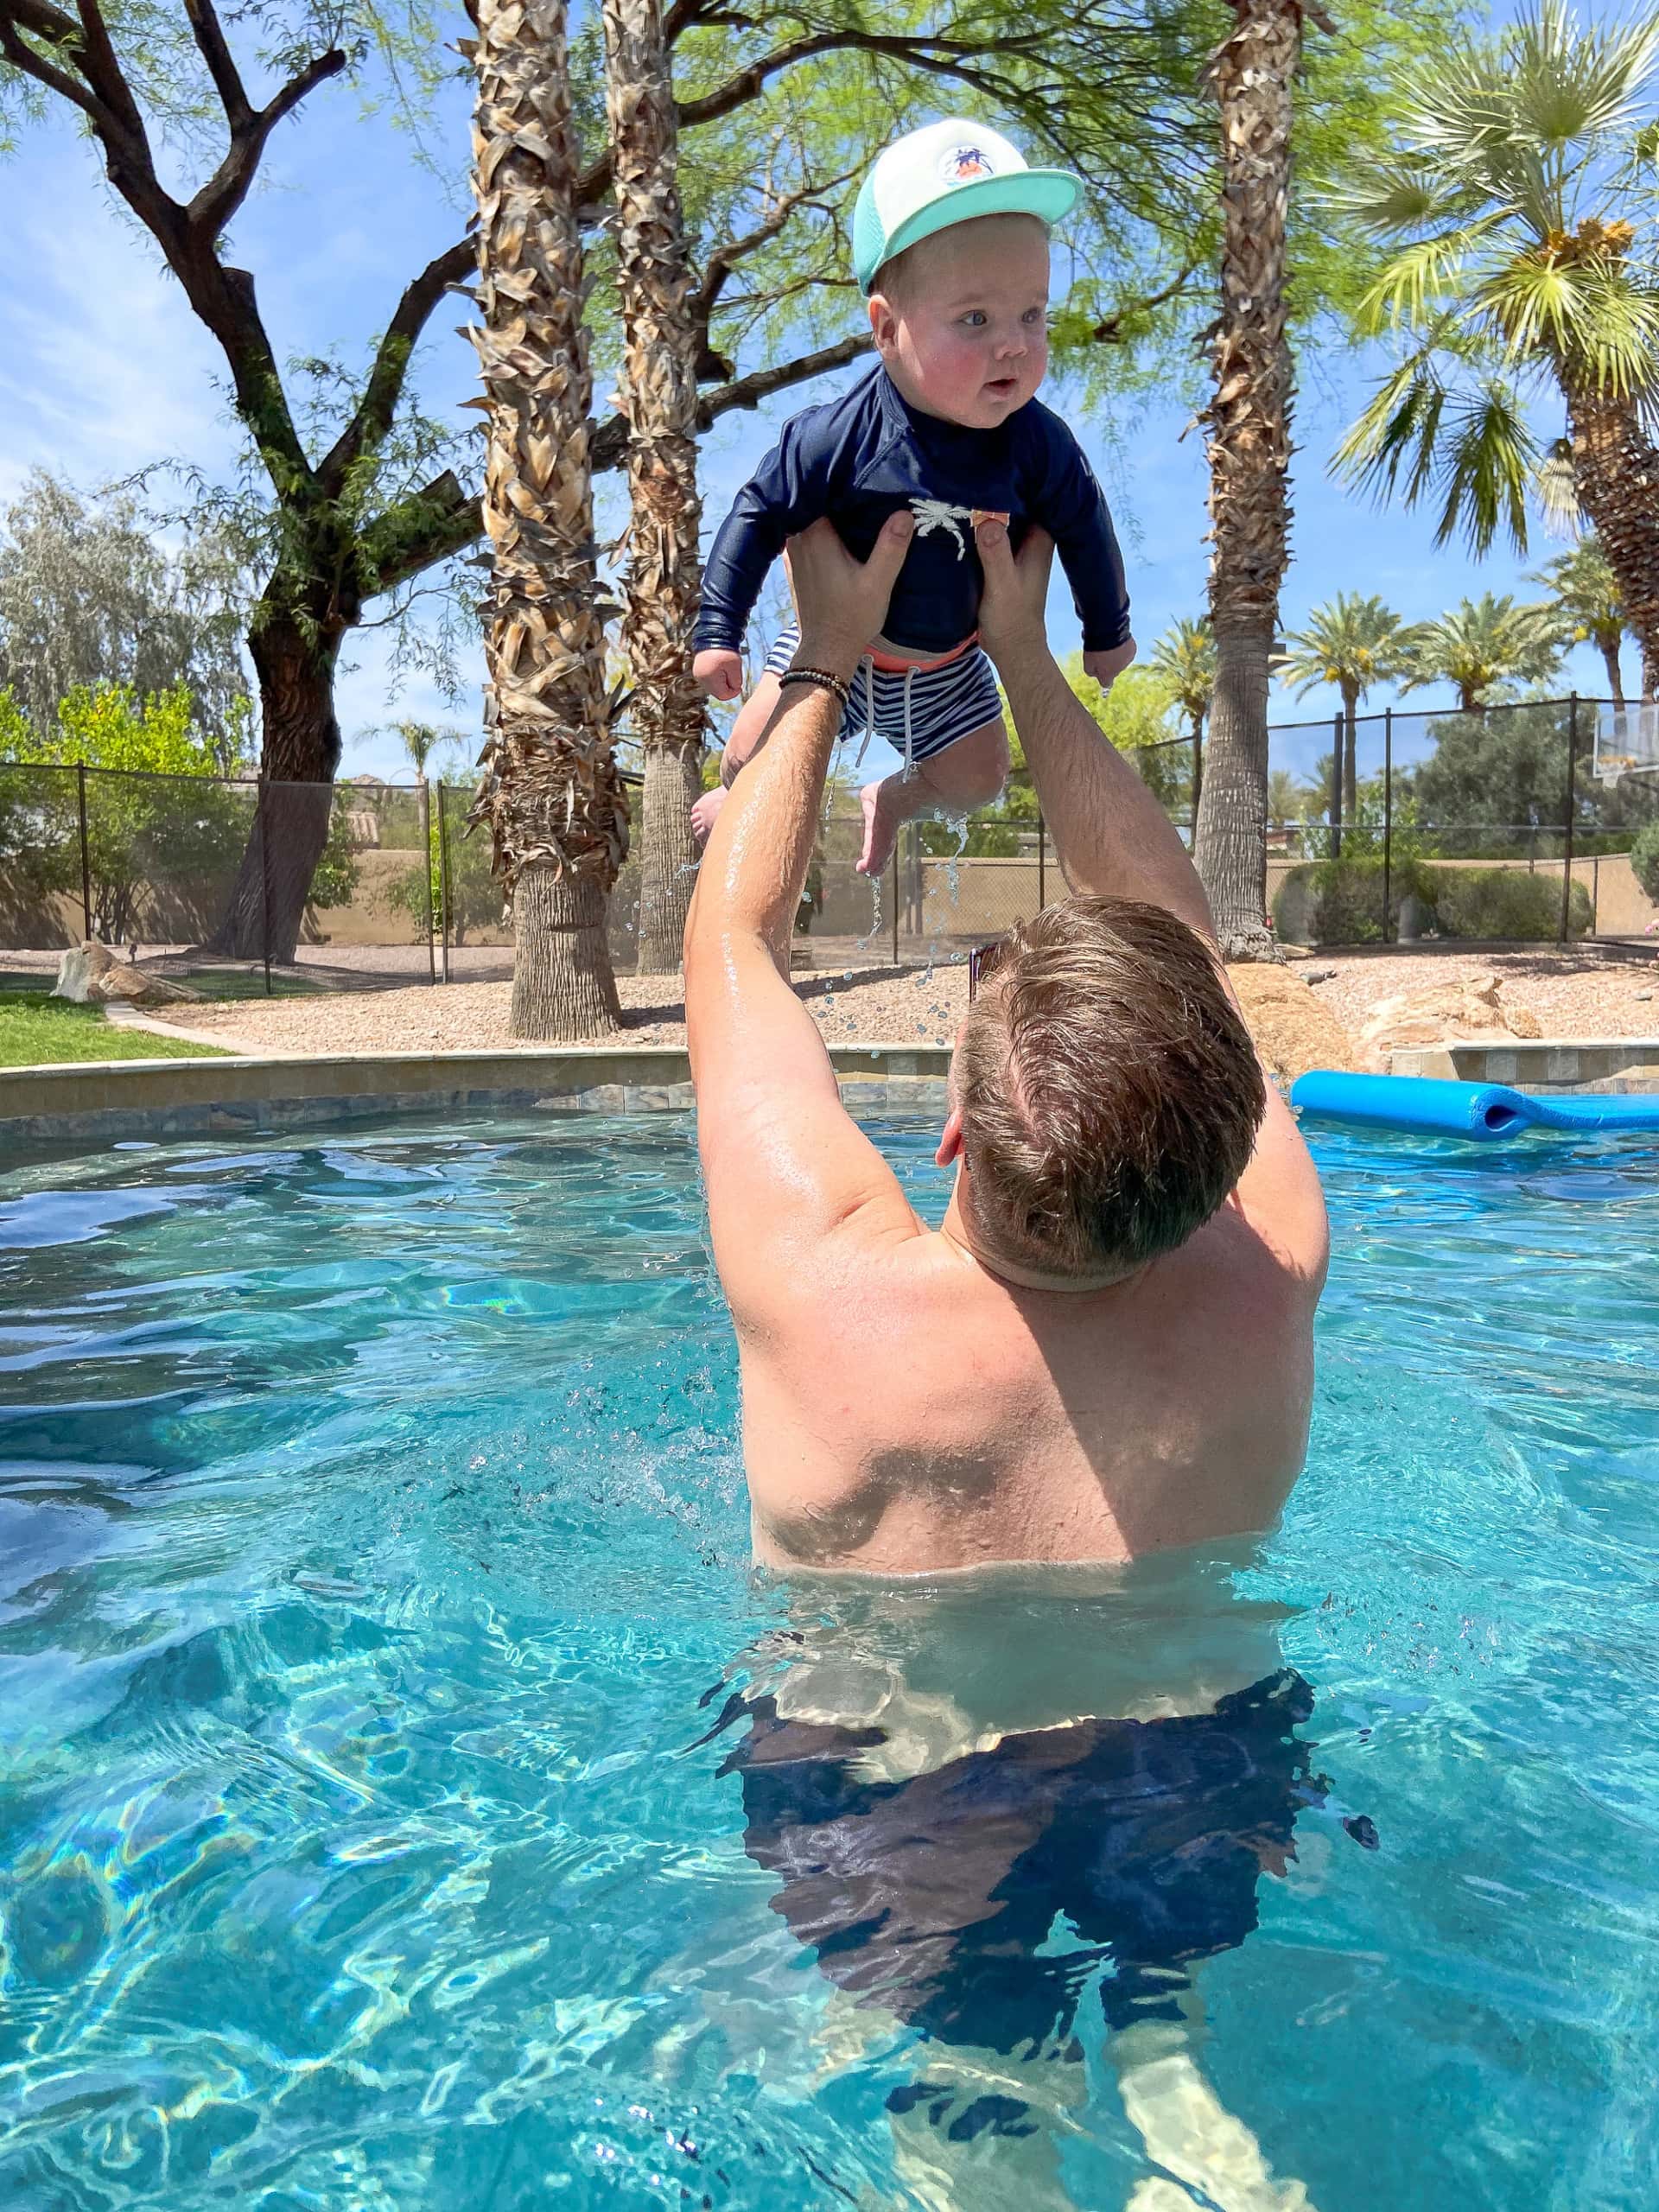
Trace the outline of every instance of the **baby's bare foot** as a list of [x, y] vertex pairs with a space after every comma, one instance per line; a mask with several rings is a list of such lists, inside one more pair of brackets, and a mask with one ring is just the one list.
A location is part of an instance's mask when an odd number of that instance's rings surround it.
[[864, 816], [865, 833], [862, 849], [855, 866], [855, 871], [874, 877], [883, 872], [892, 856], [901, 817], [893, 804], [887, 782], [873, 782], [861, 790], [860, 799]]

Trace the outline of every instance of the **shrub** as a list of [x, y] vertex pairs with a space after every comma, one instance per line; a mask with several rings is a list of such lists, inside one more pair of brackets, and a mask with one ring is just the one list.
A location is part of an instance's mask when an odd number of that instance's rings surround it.
[[[1402, 903], [1414, 894], [1429, 912], [1427, 925], [1448, 938], [1546, 943], [1558, 938], [1560, 918], [1560, 878], [1551, 870], [1532, 874], [1521, 868], [1453, 868], [1402, 856], [1390, 868], [1388, 931], [1385, 939], [1382, 912], [1382, 861], [1366, 857], [1317, 862], [1290, 871], [1273, 899], [1273, 925], [1281, 941], [1320, 945], [1353, 944], [1397, 940]], [[1575, 881], [1570, 897], [1569, 934], [1585, 936], [1592, 925], [1592, 906], [1586, 887]]]
[[1630, 849], [1630, 862], [1637, 884], [1650, 900], [1659, 903], [1659, 819], [1646, 824], [1637, 832]]
[[1429, 872], [1414, 860], [1403, 857], [1394, 863], [1389, 875], [1388, 927], [1385, 938], [1382, 913], [1382, 863], [1379, 857], [1316, 861], [1289, 871], [1274, 897], [1272, 918], [1275, 932], [1283, 942], [1331, 945], [1393, 941], [1398, 938], [1401, 906], [1414, 893], [1426, 906], [1433, 906], [1433, 890], [1427, 880]]
[[[1560, 925], [1561, 887], [1560, 876], [1551, 869], [1534, 874], [1519, 868], [1440, 868], [1426, 870], [1432, 880], [1431, 896], [1441, 936], [1456, 938], [1526, 942], [1553, 941], [1558, 937]], [[1570, 895], [1568, 934], [1576, 938], [1588, 933], [1592, 912], [1588, 890], [1575, 880]]]

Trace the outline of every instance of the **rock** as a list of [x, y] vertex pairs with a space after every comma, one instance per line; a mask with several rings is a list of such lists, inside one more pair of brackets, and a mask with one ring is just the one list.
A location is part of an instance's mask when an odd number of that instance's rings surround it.
[[201, 995], [188, 986], [169, 980], [117, 957], [110, 946], [91, 940], [64, 953], [52, 995], [73, 1002], [99, 1006], [117, 1002], [147, 1007], [199, 1000]]
[[1287, 1084], [1313, 1067], [1352, 1071], [1357, 1065], [1353, 1039], [1294, 969], [1266, 963], [1230, 964], [1226, 971], [1252, 1034], [1277, 1081]]
[[1543, 1034], [1541, 1024], [1529, 1008], [1505, 1002], [1501, 978], [1491, 971], [1480, 971], [1466, 978], [1434, 982], [1377, 1002], [1357, 1039], [1361, 1065], [1368, 1070], [1387, 1072], [1395, 1049], [1496, 1037], [1536, 1039]]

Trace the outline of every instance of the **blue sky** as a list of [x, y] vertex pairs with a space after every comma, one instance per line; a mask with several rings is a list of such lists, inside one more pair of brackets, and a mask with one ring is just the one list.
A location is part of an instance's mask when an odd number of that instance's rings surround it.
[[[170, 456], [218, 479], [229, 476], [237, 450], [220, 360], [152, 246], [109, 193], [90, 144], [58, 117], [21, 132], [18, 149], [1, 170], [7, 213], [0, 251], [0, 501], [10, 497], [35, 465], [91, 487]], [[446, 176], [415, 160], [410, 140], [385, 116], [365, 116], [350, 89], [327, 86], [274, 138], [264, 181], [234, 226], [232, 259], [252, 270], [279, 357], [336, 352], [358, 363], [410, 276], [461, 233], [468, 153], [464, 86], [443, 100], [431, 148]], [[1377, 593], [1412, 620], [1436, 614], [1465, 594], [1489, 589], [1535, 596], [1523, 573], [1554, 550], [1540, 540], [1526, 563], [1503, 552], [1478, 565], [1459, 547], [1436, 550], [1426, 515], [1376, 510], [1332, 483], [1325, 461], [1365, 390], [1364, 362], [1326, 353], [1302, 360], [1295, 426], [1294, 558], [1282, 602], [1287, 628], [1338, 588]], [[1045, 395], [1068, 414], [1102, 473], [1122, 535], [1142, 649], [1175, 617], [1203, 610], [1205, 573], [1205, 456], [1198, 432], [1180, 442], [1187, 405], [1162, 400], [1112, 423], [1109, 410], [1072, 410], [1063, 390]], [[397, 772], [401, 750], [385, 726], [400, 714], [467, 726], [475, 709], [451, 708], [418, 677], [393, 695], [385, 635], [370, 631], [351, 649], [339, 692], [347, 772]], [[706, 520], [711, 529], [776, 424], [804, 398], [786, 394], [760, 416], [728, 416], [703, 446]], [[459, 299], [434, 315], [418, 372], [422, 398], [435, 412], [477, 391], [471, 347], [454, 332], [467, 310]], [[1335, 701], [1318, 692], [1300, 702], [1274, 692], [1275, 722], [1328, 714]], [[1580, 647], [1561, 683], [1598, 693], [1605, 681], [1599, 658]], [[1077, 642], [1070, 604], [1057, 584], [1052, 627], [1061, 650]], [[601, 528], [618, 526], [613, 477]], [[829, 397], [833, 379], [804, 396]], [[1408, 703], [1444, 704], [1433, 692]]]

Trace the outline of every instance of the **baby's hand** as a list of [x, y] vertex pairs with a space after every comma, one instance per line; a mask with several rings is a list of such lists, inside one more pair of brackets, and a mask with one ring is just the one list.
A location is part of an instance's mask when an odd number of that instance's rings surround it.
[[705, 649], [694, 655], [693, 676], [706, 693], [723, 702], [737, 697], [742, 688], [743, 671], [741, 657], [736, 651], [729, 649]]
[[1137, 648], [1135, 639], [1131, 636], [1115, 648], [1084, 652], [1083, 668], [1105, 691], [1109, 691], [1113, 683], [1135, 660]]

